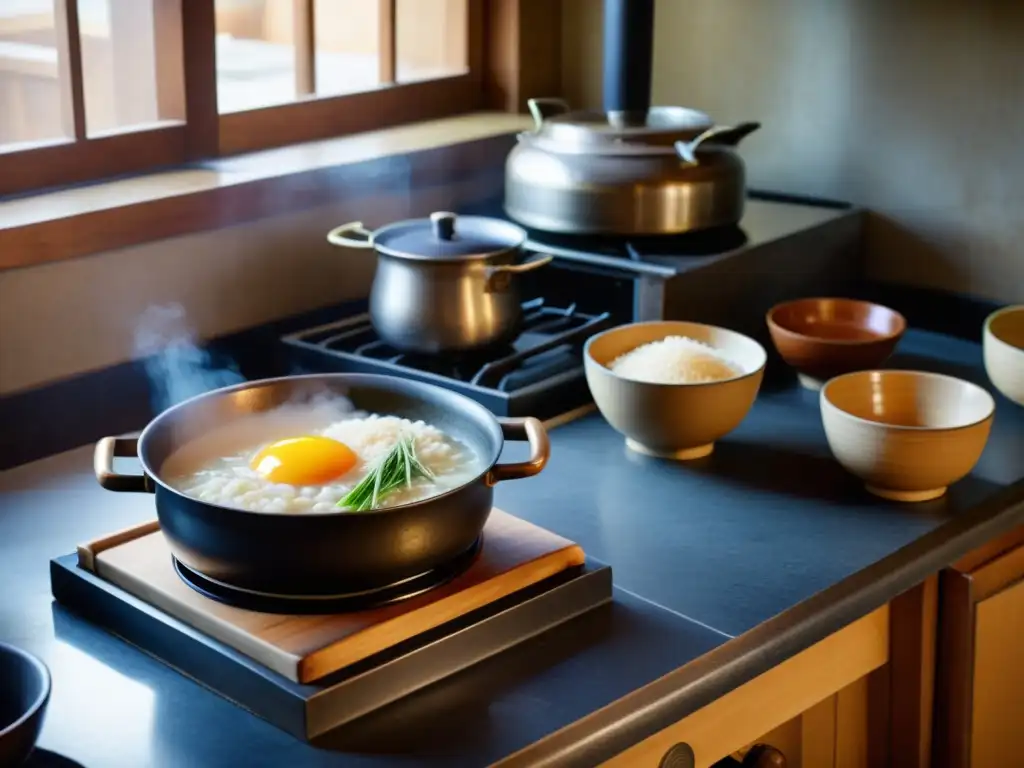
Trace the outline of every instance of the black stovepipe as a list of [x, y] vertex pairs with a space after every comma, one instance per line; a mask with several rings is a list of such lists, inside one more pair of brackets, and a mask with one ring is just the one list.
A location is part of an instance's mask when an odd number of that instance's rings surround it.
[[654, 0], [604, 0], [604, 38], [603, 65], [604, 108], [607, 112], [624, 114], [630, 119], [642, 119], [650, 106], [653, 54]]

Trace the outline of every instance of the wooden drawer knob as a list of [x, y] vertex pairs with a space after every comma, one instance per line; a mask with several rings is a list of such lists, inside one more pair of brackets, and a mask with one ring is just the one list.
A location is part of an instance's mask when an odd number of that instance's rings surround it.
[[670, 748], [664, 755], [659, 764], [659, 768], [695, 768], [695, 756], [693, 750], [688, 744], [682, 743], [677, 743]]
[[786, 768], [787, 762], [783, 753], [770, 745], [758, 744], [751, 748], [746, 754], [741, 762], [731, 757], [722, 760], [716, 763], [713, 768]]
[[746, 755], [742, 764], [744, 768], [786, 768], [787, 762], [783, 753], [779, 750], [769, 745], [760, 744], [754, 746]]

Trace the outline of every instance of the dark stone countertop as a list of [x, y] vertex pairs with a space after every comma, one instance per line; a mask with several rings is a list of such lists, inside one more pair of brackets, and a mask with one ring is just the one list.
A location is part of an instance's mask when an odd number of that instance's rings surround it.
[[627, 694], [727, 641], [728, 637], [619, 590], [613, 602], [337, 732], [313, 748], [230, 703], [100, 629], [74, 616], [50, 597], [48, 560], [72, 551], [77, 543], [153, 518], [152, 497], [102, 492], [95, 484], [89, 446], [0, 474], [0, 536], [4, 557], [0, 558], [0, 639], [36, 653], [51, 667], [54, 691], [39, 746], [92, 768], [152, 766], [324, 765], [385, 766], [404, 765], [479, 766], [493, 762]]
[[[544, 472], [530, 481], [498, 485], [497, 505], [581, 543], [589, 554], [614, 566], [615, 584], [732, 636], [738, 635], [961, 515], [994, 492], [1024, 477], [1024, 410], [999, 395], [990, 439], [976, 470], [937, 501], [909, 505], [881, 500], [867, 493], [831, 456], [820, 420], [819, 394], [793, 386], [789, 377], [766, 384], [749, 416], [706, 460], [686, 463], [668, 462], [635, 454], [597, 413], [555, 430], [551, 460]], [[890, 367], [932, 370], [955, 375], [992, 389], [981, 366], [979, 345], [932, 333], [911, 331], [889, 363]]]
[[[0, 638], [38, 653], [52, 668], [55, 690], [40, 746], [87, 766], [190, 765], [486, 765], [570, 725], [517, 759], [515, 763], [591, 765], [697, 708], [879, 605], [962, 553], [1024, 520], [1024, 411], [1000, 397], [991, 439], [976, 472], [934, 503], [899, 505], [872, 498], [831, 460], [820, 424], [816, 394], [769, 382], [747, 420], [704, 462], [684, 466], [627, 454], [620, 437], [595, 413], [553, 430], [552, 462], [538, 478], [499, 485], [497, 501], [502, 508], [578, 541], [590, 555], [612, 564], [618, 589], [613, 603], [372, 715], [316, 747], [302, 744], [55, 605], [49, 595], [47, 561], [86, 539], [153, 517], [148, 498], [104, 493], [94, 484], [87, 447], [0, 474], [0, 583]], [[908, 333], [892, 365], [946, 371], [988, 386], [976, 344], [917, 331]], [[631, 696], [583, 725], [578, 719], [632, 692]], [[511, 445], [508, 458], [518, 457], [524, 446]]]

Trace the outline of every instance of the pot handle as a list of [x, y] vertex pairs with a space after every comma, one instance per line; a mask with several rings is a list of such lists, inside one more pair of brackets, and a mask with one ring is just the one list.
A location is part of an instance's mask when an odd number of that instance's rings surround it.
[[138, 437], [104, 437], [97, 443], [94, 452], [94, 473], [101, 487], [109, 491], [122, 492], [154, 492], [155, 490], [149, 477], [145, 474], [135, 475], [127, 475], [114, 472], [112, 460], [116, 457], [137, 457]]
[[495, 464], [487, 474], [486, 482], [492, 486], [501, 481], [519, 479], [533, 476], [541, 472], [546, 465], [550, 455], [550, 445], [547, 432], [541, 421], [532, 417], [525, 418], [507, 418], [498, 420], [506, 440], [526, 439], [530, 445], [530, 456], [528, 461], [504, 464]]
[[486, 267], [485, 284], [485, 290], [489, 292], [496, 292], [505, 290], [509, 284], [509, 275], [528, 272], [544, 266], [553, 260], [553, 256], [545, 255], [517, 264], [503, 264]]
[[677, 141], [674, 146], [678, 155], [683, 162], [689, 165], [695, 165], [699, 162], [695, 154], [703, 144], [726, 146], [735, 146], [744, 138], [760, 128], [760, 123], [754, 122], [744, 122], [733, 126], [715, 126], [705, 131], [689, 142]]
[[569, 104], [566, 100], [559, 98], [532, 98], [527, 100], [528, 109], [535, 122], [534, 131], [540, 130], [547, 119], [551, 117], [569, 112], [571, 108]]
[[505, 264], [490, 266], [488, 268], [488, 277], [498, 273], [511, 273], [516, 274], [528, 272], [539, 268], [551, 262], [555, 258], [549, 254], [517, 264]]
[[[327, 233], [326, 239], [332, 244], [338, 246], [363, 249], [374, 248], [373, 232], [365, 228], [362, 222], [352, 222], [338, 226]], [[355, 234], [359, 237], [351, 237]]]

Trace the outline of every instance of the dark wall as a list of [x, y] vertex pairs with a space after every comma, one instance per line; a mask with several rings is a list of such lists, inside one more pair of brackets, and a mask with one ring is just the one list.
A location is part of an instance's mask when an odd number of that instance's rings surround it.
[[[887, 280], [958, 291], [1007, 302], [1024, 302], [1024, 3], [1019, 0], [657, 0], [653, 99], [705, 109], [721, 122], [756, 118], [765, 127], [744, 143], [753, 185], [847, 199], [875, 210], [867, 230], [868, 261], [873, 276]], [[599, 104], [601, 0], [564, 0], [563, 73], [566, 94], [577, 103]]]

